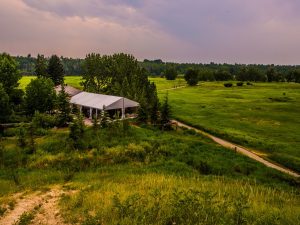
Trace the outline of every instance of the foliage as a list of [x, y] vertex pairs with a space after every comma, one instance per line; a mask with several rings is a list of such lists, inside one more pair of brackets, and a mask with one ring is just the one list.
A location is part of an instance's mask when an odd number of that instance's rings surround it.
[[170, 129], [170, 123], [171, 113], [171, 109], [169, 103], [168, 96], [168, 92], [165, 96], [164, 100], [162, 104], [161, 109], [160, 121], [163, 129]]
[[239, 86], [243, 86], [244, 83], [243, 82], [239, 82], [235, 85]]
[[44, 56], [45, 55], [42, 55], [38, 54], [37, 57], [35, 65], [35, 73], [39, 78], [42, 77], [46, 78], [49, 77], [47, 71], [47, 61]]
[[59, 114], [58, 115], [58, 125], [61, 126], [66, 126], [72, 119], [71, 114], [70, 116], [71, 110], [70, 105], [69, 98], [68, 94], [65, 91], [64, 84], [62, 84], [61, 87], [62, 87], [60, 92], [57, 97], [57, 101], [56, 103]]
[[9, 97], [2, 85], [0, 82], [0, 104], [1, 108], [0, 113], [0, 122], [7, 122], [11, 114], [11, 107], [9, 101]]
[[49, 60], [48, 69], [47, 67], [47, 72], [49, 77], [53, 82], [55, 86], [61, 84], [63, 84], [64, 78], [64, 69], [60, 59], [57, 55], [52, 55], [50, 59]]
[[194, 69], [190, 68], [192, 69], [190, 69], [186, 72], [184, 77], [188, 85], [193, 86], [197, 85], [199, 77], [198, 71]]
[[71, 144], [74, 149], [83, 149], [84, 147], [83, 137], [85, 130], [84, 122], [83, 120], [83, 116], [81, 115], [77, 115], [76, 119], [74, 119], [72, 123], [71, 123], [69, 127], [70, 131], [69, 137], [71, 141]]
[[42, 113], [49, 112], [50, 112], [54, 109], [55, 105], [56, 95], [53, 82], [48, 78], [37, 78], [39, 79], [32, 80], [28, 86], [26, 88], [25, 105], [27, 114], [31, 115], [36, 111], [38, 111]]
[[4, 90], [9, 96], [13, 89], [18, 87], [18, 81], [20, 80], [21, 76], [19, 73], [18, 69], [18, 65], [14, 58], [9, 55], [5, 53], [1, 53], [3, 54], [0, 54], [0, 83], [2, 83]]
[[229, 71], [223, 70], [218, 70], [214, 72], [214, 77], [216, 81], [220, 81], [233, 80], [233, 77]]
[[177, 78], [178, 74], [176, 68], [172, 66], [166, 66], [165, 72], [164, 75], [167, 80], [175, 80]]
[[224, 86], [227, 87], [232, 87], [234, 85], [231, 83], [224, 83]]
[[146, 111], [147, 121], [151, 115], [151, 121], [155, 121], [154, 112], [156, 111], [158, 104], [158, 99], [155, 84], [151, 84], [147, 77], [145, 70], [140, 67], [137, 61], [133, 56], [121, 53], [110, 56], [92, 53], [87, 56], [84, 62], [83, 86], [85, 90], [93, 92], [121, 96], [137, 101], [143, 105], [142, 101], [147, 101], [147, 105], [142, 109]]
[[36, 129], [40, 128], [47, 129], [55, 127], [57, 124], [57, 118], [55, 116], [44, 113], [40, 113], [39, 111], [35, 111], [34, 115], [32, 119], [32, 123], [33, 125]]

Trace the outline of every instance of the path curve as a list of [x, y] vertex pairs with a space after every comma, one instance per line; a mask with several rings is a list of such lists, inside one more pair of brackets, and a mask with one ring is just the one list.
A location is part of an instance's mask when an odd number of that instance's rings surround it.
[[229, 149], [234, 150], [244, 155], [261, 163], [268, 167], [272, 168], [292, 176], [298, 178], [300, 177], [300, 174], [297, 173], [282, 166], [268, 161], [259, 156], [248, 149], [244, 147], [237, 145], [223, 139], [219, 138], [201, 130], [188, 125], [183, 123], [176, 120], [172, 120], [172, 122], [176, 123], [179, 127], [183, 127], [188, 129], [192, 129], [199, 133], [200, 133], [207, 137], [211, 139], [215, 142], [224, 147]]

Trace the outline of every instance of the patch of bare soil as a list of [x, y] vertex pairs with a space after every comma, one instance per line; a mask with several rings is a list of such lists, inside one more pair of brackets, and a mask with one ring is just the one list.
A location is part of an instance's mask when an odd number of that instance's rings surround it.
[[59, 188], [55, 187], [45, 192], [35, 192], [27, 195], [21, 194], [16, 194], [14, 200], [16, 202], [14, 207], [6, 212], [0, 219], [0, 225], [11, 225], [18, 224], [18, 222], [24, 213], [32, 213], [33, 217], [29, 224], [40, 225], [61, 225], [65, 224], [60, 214], [58, 206], [58, 202], [61, 196], [64, 192]]

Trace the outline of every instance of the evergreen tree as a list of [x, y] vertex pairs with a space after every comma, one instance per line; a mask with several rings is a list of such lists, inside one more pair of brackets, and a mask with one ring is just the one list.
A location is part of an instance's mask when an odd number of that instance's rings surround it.
[[80, 115], [77, 115], [76, 119], [73, 121], [69, 127], [70, 131], [69, 137], [71, 140], [71, 144], [73, 148], [78, 149], [82, 149], [84, 148], [83, 135], [84, 137], [85, 127], [83, 119], [83, 117], [80, 113]]
[[35, 72], [38, 78], [39, 77], [49, 77], [47, 73], [47, 62], [45, 58], [44, 59], [44, 55], [40, 55], [38, 54], [35, 65]]
[[57, 105], [59, 113], [58, 119], [59, 125], [60, 126], [64, 126], [69, 122], [71, 121], [71, 114], [70, 116], [71, 110], [70, 105], [69, 98], [68, 94], [65, 91], [64, 84], [61, 85], [61, 90], [57, 97]]
[[160, 118], [161, 124], [163, 129], [169, 129], [171, 128], [170, 125], [171, 110], [168, 100], [168, 93], [167, 93], [162, 104]]
[[64, 77], [64, 69], [60, 59], [57, 55], [52, 55], [49, 61], [47, 72], [49, 76], [52, 80], [55, 85], [55, 86], [63, 83]]

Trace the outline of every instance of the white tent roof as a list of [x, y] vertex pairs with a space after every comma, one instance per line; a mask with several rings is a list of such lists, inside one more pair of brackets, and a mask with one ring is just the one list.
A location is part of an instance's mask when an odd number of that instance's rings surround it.
[[140, 104], [134, 101], [133, 101], [126, 98], [115, 96], [105, 95], [86, 92], [82, 92], [70, 98], [70, 103], [86, 107], [88, 107], [102, 110], [103, 109], [107, 110], [118, 109], [122, 109], [124, 103], [124, 108], [136, 107]]

